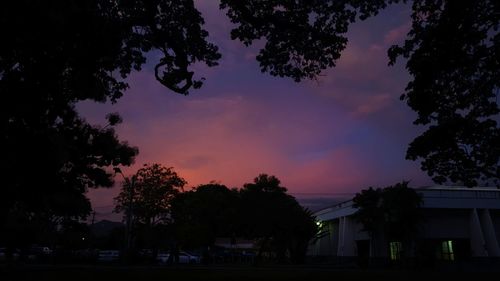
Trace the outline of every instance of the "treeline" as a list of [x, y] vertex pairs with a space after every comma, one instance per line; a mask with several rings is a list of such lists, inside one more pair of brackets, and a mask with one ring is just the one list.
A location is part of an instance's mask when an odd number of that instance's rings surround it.
[[115, 172], [122, 175], [124, 180], [119, 194], [115, 199], [115, 212], [123, 214], [123, 224], [116, 224], [111, 228], [104, 231], [98, 229], [102, 224], [93, 222], [91, 216], [84, 220], [51, 214], [33, 213], [29, 215], [21, 212], [6, 222], [0, 235], [0, 248], [4, 247], [9, 252], [27, 256], [41, 246], [48, 247], [54, 257], [50, 260], [67, 260], [71, 257], [84, 261], [97, 254], [94, 249], [115, 249], [121, 251], [122, 260], [132, 262], [146, 251], [151, 259], [160, 252], [177, 253], [183, 250], [194, 250], [204, 261], [211, 262], [215, 255], [220, 255], [222, 250], [233, 250], [216, 246], [216, 240], [230, 241], [231, 246], [237, 245], [238, 241], [250, 241], [254, 245], [244, 254], [251, 254], [253, 262], [266, 261], [285, 263], [303, 263], [309, 242], [319, 231], [311, 212], [300, 205], [275, 176], [260, 174], [253, 181], [238, 188], [230, 188], [218, 182], [213, 182], [186, 189], [187, 182], [171, 168], [157, 164], [145, 165], [130, 177], [125, 177], [118, 168]]
[[279, 262], [288, 262], [299, 263], [304, 261], [309, 241], [318, 231], [314, 218], [310, 212], [299, 205], [295, 198], [287, 193], [287, 189], [281, 185], [280, 180], [273, 176], [261, 174], [250, 183], [244, 184], [242, 188], [229, 188], [222, 184], [214, 182], [197, 186], [188, 191], [182, 191], [186, 181], [170, 168], [166, 168], [158, 164], [146, 165], [131, 177], [127, 178], [120, 194], [116, 199], [116, 211], [124, 212], [124, 220], [130, 229], [128, 245], [131, 248], [171, 248], [198, 249], [204, 252], [213, 249], [217, 238], [227, 238], [235, 243], [240, 239], [255, 241], [256, 258], [260, 259], [264, 254]]

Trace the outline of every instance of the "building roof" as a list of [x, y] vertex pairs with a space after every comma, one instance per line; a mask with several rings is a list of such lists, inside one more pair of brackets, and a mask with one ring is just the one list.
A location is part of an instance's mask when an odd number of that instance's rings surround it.
[[500, 189], [496, 187], [491, 186], [489, 187], [482, 187], [484, 186], [479, 187], [475, 187], [457, 186], [456, 186], [455, 186], [433, 185], [435, 186], [427, 186], [416, 188], [414, 189], [419, 190], [455, 190], [453, 191], [460, 190], [465, 190], [469, 191], [473, 190], [478, 191], [499, 191], [500, 193]]
[[[423, 201], [421, 207], [430, 209], [470, 209], [474, 208], [483, 209], [500, 209], [500, 189], [493, 187], [481, 187], [469, 188], [461, 186], [457, 187], [449, 186], [432, 186], [414, 189], [422, 196]], [[354, 214], [358, 208], [353, 207], [352, 199], [318, 211], [314, 213], [317, 219], [322, 220], [329, 220]]]

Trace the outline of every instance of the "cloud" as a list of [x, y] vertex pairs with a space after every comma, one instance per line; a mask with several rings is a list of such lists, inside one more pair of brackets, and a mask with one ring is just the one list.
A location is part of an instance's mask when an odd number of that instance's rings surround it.
[[[174, 121], [168, 123], [166, 116], [159, 115], [147, 121], [148, 127], [142, 127], [140, 136], [119, 132], [122, 136], [139, 145], [142, 149], [138, 160], [142, 158], [155, 162], [162, 162], [166, 165], [172, 165], [184, 174], [193, 184], [197, 184], [214, 180], [219, 180], [231, 185], [241, 185], [244, 178], [250, 180], [261, 172], [279, 172], [280, 168], [292, 165], [291, 158], [301, 150], [304, 145], [314, 146], [321, 141], [321, 135], [330, 135], [332, 132], [324, 132], [319, 124], [320, 116], [307, 118], [308, 113], [300, 113], [292, 117], [285, 113], [278, 112], [273, 106], [256, 103], [235, 93], [233, 97], [219, 98], [203, 98], [181, 102], [177, 106]], [[142, 125], [131, 124], [129, 128]]]
[[[187, 96], [172, 93], [155, 80], [149, 68], [130, 76], [129, 81], [131, 87], [117, 105], [86, 103], [79, 104], [80, 111], [92, 123], [102, 123], [106, 113], [119, 111], [125, 122], [118, 127], [117, 132], [121, 139], [139, 147], [140, 153], [134, 166], [122, 169], [125, 174], [133, 174], [143, 163], [159, 163], [172, 167], [193, 186], [215, 180], [232, 187], [249, 182], [260, 173], [275, 174], [292, 193], [351, 193], [371, 185], [388, 185], [403, 179], [416, 179], [414, 183], [422, 183], [425, 176], [418, 170], [418, 164], [404, 161], [404, 152], [407, 144], [418, 132], [411, 124], [413, 116], [399, 98], [409, 77], [402, 66], [387, 67], [386, 45], [404, 32], [400, 22], [383, 28], [371, 22], [361, 24], [349, 36], [350, 41], [336, 68], [326, 71], [319, 81], [298, 84], [288, 79], [281, 79], [260, 73], [257, 63], [253, 59], [258, 48], [243, 48], [241, 43], [228, 39], [231, 25], [218, 8], [218, 1], [199, 0], [195, 3], [206, 16], [210, 38], [220, 46], [224, 57], [219, 67], [209, 69], [201, 65], [195, 65], [196, 75], [207, 77], [204, 86]], [[112, 205], [112, 199], [119, 189], [99, 190], [90, 194], [95, 205]], [[383, 16], [378, 22], [388, 19]]]
[[403, 41], [411, 27], [411, 21], [407, 21], [401, 25], [390, 30], [385, 34], [384, 39], [383, 41], [386, 46], [390, 46], [392, 45], [401, 43]]
[[199, 169], [204, 168], [211, 164], [213, 161], [212, 157], [201, 155], [197, 155], [195, 156], [189, 157], [183, 160], [179, 160], [178, 162], [179, 164], [179, 168], [184, 169]]
[[368, 115], [372, 113], [380, 111], [387, 107], [391, 102], [391, 96], [388, 94], [377, 94], [379, 95], [374, 95], [367, 97], [364, 103], [358, 105], [358, 106], [353, 113], [357, 116], [364, 115]]
[[306, 162], [294, 167], [293, 171], [288, 179], [293, 185], [293, 190], [311, 191], [318, 192], [335, 192], [339, 193], [349, 191], [359, 186], [369, 178], [373, 176], [371, 169], [367, 167], [354, 146], [347, 145], [330, 151], [324, 154], [322, 158]]
[[322, 76], [319, 83], [309, 83], [311, 93], [329, 98], [339, 107], [357, 117], [369, 116], [371, 114], [383, 111], [392, 106], [400, 106], [399, 97], [403, 91], [406, 81], [406, 75], [402, 75], [400, 67], [389, 68], [386, 61], [385, 50], [359, 46], [351, 44], [344, 52], [336, 68], [324, 72], [324, 76]]

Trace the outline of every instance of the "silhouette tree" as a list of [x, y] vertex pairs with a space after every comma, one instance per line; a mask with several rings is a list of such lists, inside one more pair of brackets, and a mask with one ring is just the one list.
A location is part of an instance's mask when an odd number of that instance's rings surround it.
[[186, 247], [190, 248], [209, 247], [213, 245], [217, 237], [234, 237], [236, 235], [241, 234], [239, 225], [245, 223], [238, 217], [239, 207], [239, 195], [237, 190], [230, 190], [226, 186], [216, 183], [208, 183], [210, 184], [200, 185], [190, 191], [178, 194], [172, 202], [172, 218], [176, 231], [177, 241]]
[[462, 183], [468, 186], [475, 186], [479, 183], [493, 183], [500, 187], [500, 129], [498, 125], [499, 109], [498, 96], [500, 85], [500, 32], [500, 3], [496, 1], [415, 1], [413, 5], [412, 28], [403, 46], [394, 46], [389, 50], [390, 64], [394, 63], [397, 57], [407, 58], [407, 68], [414, 79], [407, 85], [405, 94], [401, 97], [419, 115], [414, 124], [430, 125], [427, 131], [410, 143], [406, 158], [413, 160], [421, 159], [422, 169], [428, 172], [435, 182], [441, 183], [448, 181]]
[[381, 208], [383, 209], [385, 216], [385, 227], [387, 236], [394, 239], [398, 239], [402, 241], [409, 241], [415, 237], [418, 231], [418, 226], [422, 219], [421, 211], [420, 207], [422, 203], [422, 197], [413, 189], [408, 187], [408, 182], [396, 183], [395, 185], [384, 188], [382, 192], [382, 203]]
[[297, 263], [304, 262], [306, 251], [310, 240], [315, 236], [318, 231], [315, 219], [310, 211], [302, 208], [294, 198], [286, 193], [287, 189], [281, 186], [278, 178], [261, 173], [252, 183], [246, 183], [242, 189], [229, 189], [225, 186], [215, 183], [200, 185], [191, 191], [178, 194], [172, 202], [172, 217], [177, 234], [177, 240], [187, 247], [197, 247], [212, 246], [217, 237], [229, 237], [233, 239], [240, 237], [256, 240], [259, 260], [264, 252], [272, 252], [276, 254], [279, 262], [290, 261]]
[[300, 263], [304, 262], [306, 252], [309, 241], [313, 238], [318, 231], [315, 219], [309, 211], [300, 206], [293, 196], [286, 193], [287, 189], [281, 186], [278, 178], [264, 174], [261, 174], [255, 178], [253, 183], [248, 183], [244, 185], [240, 192], [241, 200], [241, 212], [242, 228], [247, 237], [251, 238], [258, 239], [260, 247], [258, 254], [258, 259], [264, 251], [271, 251], [277, 254], [278, 261], [282, 262], [286, 260], [287, 252], [292, 263]]
[[123, 212], [126, 225], [126, 249], [128, 259], [132, 257], [137, 246], [144, 248], [151, 248], [156, 249], [173, 235], [164, 235], [171, 230], [170, 226], [171, 218], [171, 203], [174, 198], [183, 188], [187, 182], [175, 172], [172, 167], [167, 168], [159, 164], [144, 164], [143, 168], [139, 169], [131, 178], [127, 178], [120, 193], [115, 199], [115, 212]]
[[347, 43], [346, 34], [351, 23], [377, 15], [379, 11], [394, 3], [411, 3], [412, 13], [411, 17], [412, 25], [403, 46], [393, 46], [388, 50], [391, 66], [399, 56], [407, 59], [406, 66], [413, 79], [408, 83], [405, 93], [400, 97], [419, 115], [414, 124], [427, 125], [429, 129], [414, 140], [409, 146], [406, 157], [412, 160], [422, 160], [421, 167], [438, 183], [450, 182], [463, 184], [471, 187], [480, 184], [495, 184], [500, 187], [500, 129], [498, 125], [499, 106], [498, 101], [500, 66], [500, 5], [497, 0], [466, 1], [382, 0], [378, 1], [334, 0], [293, 1], [279, 0], [264, 1], [254, 0], [244, 1], [221, 0], [221, 7], [227, 9], [227, 14], [236, 25], [231, 34], [232, 39], [238, 39], [248, 46], [257, 40], [266, 42], [257, 57], [262, 71], [275, 76], [290, 77], [296, 81], [315, 78], [325, 69], [335, 65]]
[[[408, 182], [402, 182], [382, 189], [378, 188], [374, 189], [371, 187], [356, 194], [353, 200], [354, 204], [353, 206], [358, 209], [354, 216], [355, 219], [362, 224], [363, 230], [368, 232], [370, 239], [374, 240], [383, 239], [383, 238], [403, 242], [408, 246], [417, 235], [418, 231], [418, 226], [422, 219], [420, 208], [422, 201], [421, 197], [415, 190], [408, 187]], [[371, 243], [373, 247], [377, 243]], [[371, 250], [377, 251], [376, 248]]]
[[120, 193], [115, 199], [116, 204], [115, 211], [120, 212], [127, 210], [132, 205], [134, 221], [151, 227], [157, 224], [166, 224], [170, 222], [170, 213], [171, 203], [173, 199], [183, 188], [187, 182], [175, 172], [172, 167], [167, 168], [159, 164], [146, 164], [132, 176], [134, 183], [132, 189], [128, 185], [124, 185]]
[[354, 216], [355, 219], [362, 224], [363, 227], [362, 230], [367, 232], [372, 239], [375, 234], [380, 228], [384, 219], [384, 215], [383, 211], [380, 207], [382, 198], [382, 190], [379, 188], [375, 189], [371, 187], [367, 189], [363, 190], [359, 193], [357, 193], [353, 199], [354, 207], [358, 209]]
[[[117, 139], [112, 127], [101, 128], [91, 125], [77, 115], [75, 104], [80, 101], [115, 102], [128, 86], [125, 80], [132, 70], [139, 70], [146, 61], [146, 54], [153, 51], [161, 55], [155, 67], [155, 77], [165, 86], [177, 93], [187, 94], [191, 88], [200, 88], [203, 79], [195, 78], [189, 67], [196, 62], [203, 62], [213, 67], [220, 56], [216, 47], [206, 41], [208, 33], [202, 29], [203, 19], [194, 7], [192, 0], [169, 1], [161, 0], [135, 1], [92, 0], [88, 1], [65, 0], [35, 1], [5, 1], [0, 10], [0, 32], [2, 39], [0, 50], [0, 93], [4, 100], [0, 116], [1, 146], [5, 148], [4, 161], [9, 164], [2, 171], [3, 182], [0, 203], [0, 228], [4, 228], [7, 217], [13, 213], [25, 212], [29, 215], [45, 212], [51, 212], [59, 216], [82, 217], [89, 213], [90, 205], [84, 194], [89, 187], [112, 186], [112, 173], [105, 167], [131, 164], [138, 150]], [[113, 115], [108, 117], [112, 126], [121, 119]]]
[[[93, 127], [74, 116], [51, 127], [42, 128], [41, 124], [31, 126], [30, 121], [25, 122], [20, 119], [9, 124], [8, 134], [2, 140], [7, 142], [6, 159], [11, 163], [2, 170], [5, 179], [2, 189], [3, 195], [0, 199], [0, 232], [7, 233], [18, 233], [20, 222], [26, 223], [21, 228], [29, 228], [43, 225], [54, 230], [64, 220], [78, 220], [85, 217], [91, 210], [90, 203], [84, 194], [88, 189], [100, 186], [110, 187], [113, 182], [110, 173], [106, 171], [105, 167], [113, 165], [129, 165], [137, 153], [137, 149], [118, 141], [112, 127], [105, 128]], [[46, 231], [39, 228], [40, 233]], [[15, 222], [13, 217], [18, 218]]]

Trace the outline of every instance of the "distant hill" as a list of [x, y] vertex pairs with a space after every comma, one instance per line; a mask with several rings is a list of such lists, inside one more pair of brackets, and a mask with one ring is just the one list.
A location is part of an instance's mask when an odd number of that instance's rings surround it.
[[126, 227], [123, 223], [106, 220], [102, 220], [90, 226], [90, 229], [93, 234], [98, 237], [103, 237], [109, 235], [114, 229]]

